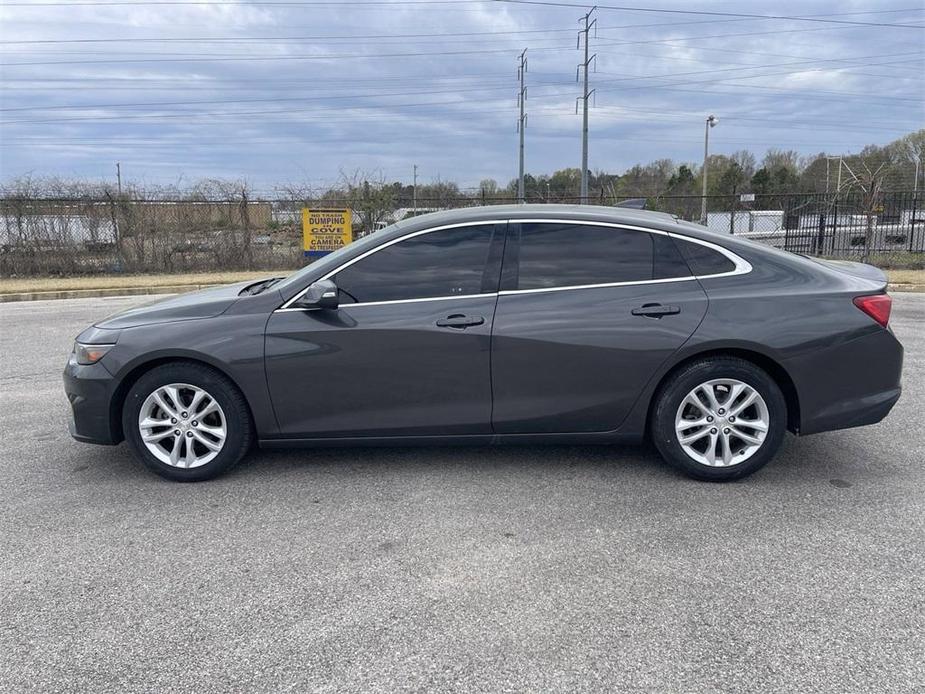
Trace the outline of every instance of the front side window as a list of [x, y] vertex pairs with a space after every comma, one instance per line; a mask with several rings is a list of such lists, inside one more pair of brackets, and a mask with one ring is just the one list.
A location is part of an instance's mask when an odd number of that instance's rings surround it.
[[339, 290], [341, 303], [402, 300], [478, 294], [482, 292], [482, 283], [494, 228], [494, 224], [483, 224], [442, 230], [414, 236], [381, 249], [345, 268], [332, 277]]
[[521, 226], [517, 288], [524, 290], [653, 280], [654, 250], [653, 236], [645, 232], [591, 225], [544, 223], [525, 223]]

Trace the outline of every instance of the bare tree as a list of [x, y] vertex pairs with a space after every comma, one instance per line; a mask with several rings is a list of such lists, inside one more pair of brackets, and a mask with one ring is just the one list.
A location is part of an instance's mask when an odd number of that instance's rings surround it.
[[843, 163], [851, 178], [851, 185], [860, 191], [863, 209], [866, 219], [865, 241], [863, 259], [865, 263], [869, 260], [873, 237], [875, 215], [880, 208], [884, 181], [890, 170], [892, 163], [889, 159], [873, 160], [869, 157], [861, 157], [854, 162], [854, 169], [847, 162]]
[[395, 188], [387, 183], [381, 173], [371, 174], [355, 171], [352, 175], [341, 174], [345, 198], [357, 219], [358, 224], [353, 225], [359, 227], [356, 237], [361, 237], [373, 232], [388, 220], [395, 207]]

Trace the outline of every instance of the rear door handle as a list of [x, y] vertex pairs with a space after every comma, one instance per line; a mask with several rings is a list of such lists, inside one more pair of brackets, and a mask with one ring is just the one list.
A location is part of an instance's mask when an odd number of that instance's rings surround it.
[[665, 315], [671, 315], [680, 313], [680, 308], [676, 306], [656, 304], [648, 304], [632, 309], [631, 315], [659, 318]]
[[435, 322], [438, 327], [448, 327], [458, 329], [463, 329], [467, 327], [480, 325], [484, 324], [485, 320], [483, 316], [467, 316], [463, 314], [453, 314]]

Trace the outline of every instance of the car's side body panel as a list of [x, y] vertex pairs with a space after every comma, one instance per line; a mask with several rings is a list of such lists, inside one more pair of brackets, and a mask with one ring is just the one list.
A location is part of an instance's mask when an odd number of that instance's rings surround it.
[[[282, 436], [313, 437], [485, 434], [491, 434], [490, 337], [496, 298], [494, 294], [474, 297], [358, 305], [344, 304], [336, 311], [281, 310], [272, 314], [266, 331], [266, 373]], [[484, 324], [458, 329], [436, 326], [437, 321], [456, 313], [483, 317]]]
[[[492, 337], [492, 381], [494, 396], [494, 429], [497, 434], [617, 431], [649, 378], [694, 332], [706, 312], [707, 298], [696, 279], [685, 281], [545, 292], [501, 292]], [[632, 310], [653, 302], [677, 308], [679, 313], [658, 318], [633, 315]]]

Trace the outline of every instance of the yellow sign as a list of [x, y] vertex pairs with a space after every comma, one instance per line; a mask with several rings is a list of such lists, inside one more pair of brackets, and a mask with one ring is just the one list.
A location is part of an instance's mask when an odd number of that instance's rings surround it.
[[312, 257], [323, 256], [352, 242], [352, 225], [350, 209], [314, 209], [302, 208], [303, 245], [304, 255]]

